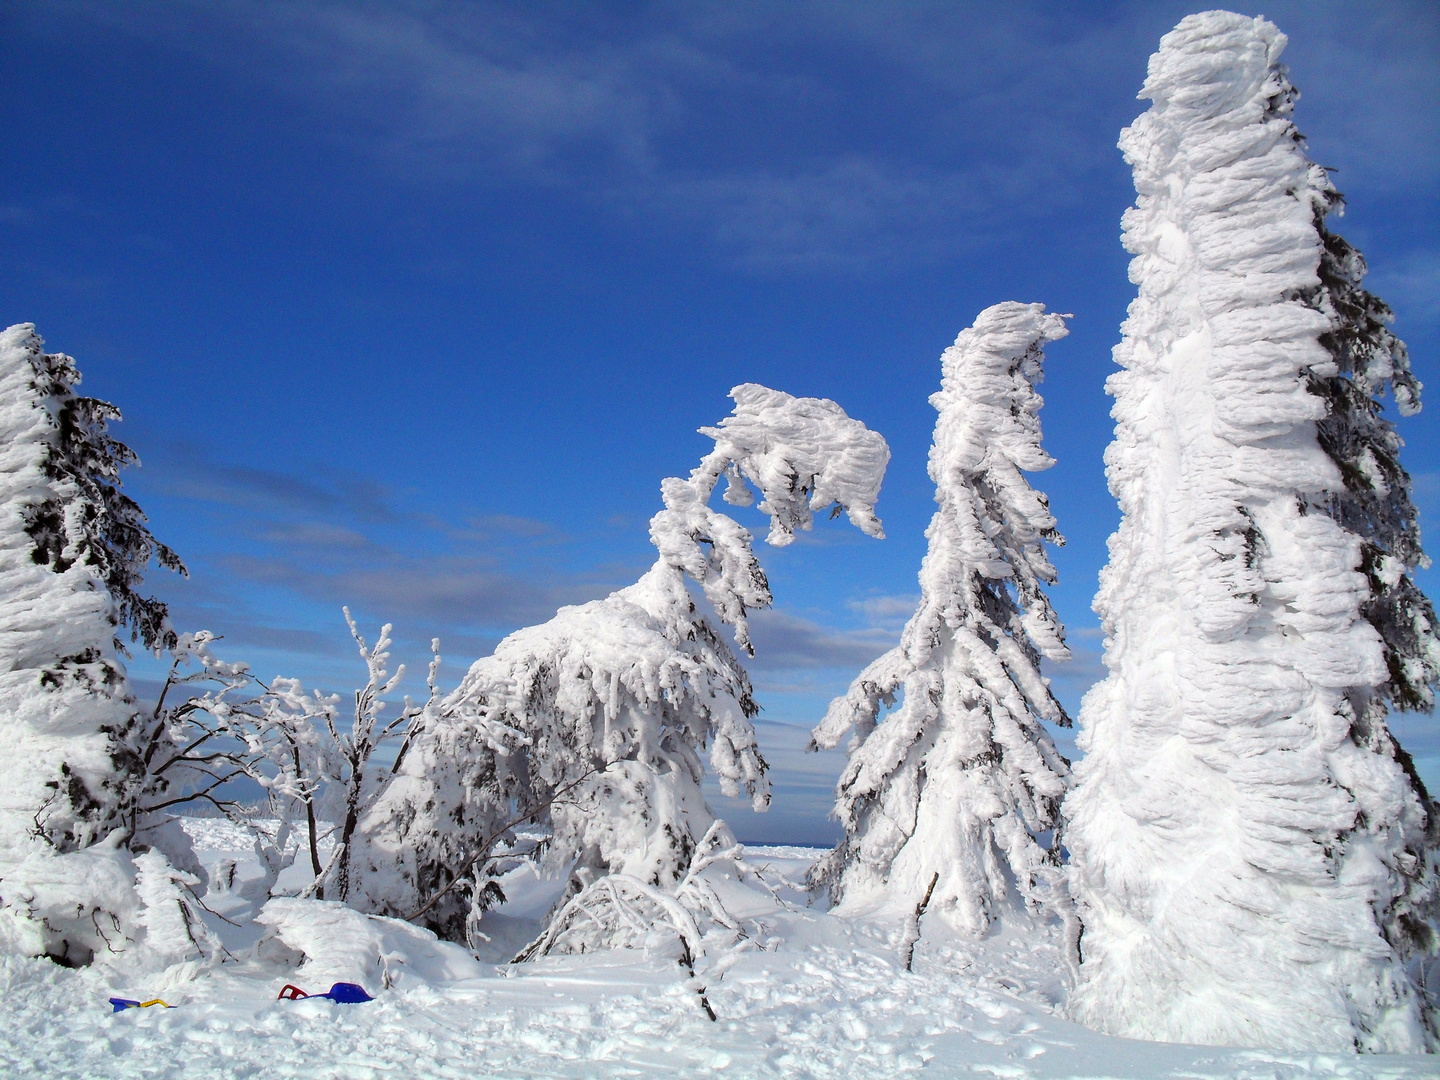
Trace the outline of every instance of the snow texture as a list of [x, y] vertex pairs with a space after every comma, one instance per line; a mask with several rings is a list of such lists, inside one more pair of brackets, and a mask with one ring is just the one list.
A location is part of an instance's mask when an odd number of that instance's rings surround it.
[[417, 916], [446, 937], [472, 937], [486, 902], [484, 872], [490, 849], [510, 824], [541, 819], [554, 831], [546, 856], [552, 866], [574, 866], [575, 892], [600, 873], [622, 873], [653, 887], [674, 889], [715, 818], [701, 792], [707, 746], [709, 764], [726, 796], [748, 795], [757, 811], [769, 805], [768, 780], [752, 722], [757, 709], [745, 669], [694, 600], [685, 582], [691, 578], [748, 653], [747, 612], [771, 605], [770, 589], [744, 526], [708, 505], [720, 476], [727, 477], [726, 501], [749, 506], [758, 487], [772, 545], [790, 543], [796, 531], [811, 528], [815, 510], [843, 512], [869, 536], [884, 536], [873, 508], [890, 454], [886, 442], [831, 401], [796, 397], [749, 383], [733, 389], [734, 412], [715, 428], [702, 429], [717, 444], [690, 476], [662, 482], [663, 508], [649, 524], [658, 559], [640, 581], [601, 600], [561, 609], [548, 623], [514, 632], [475, 665], [409, 743], [406, 758], [360, 829], [370, 845], [368, 908], [387, 914]]
[[222, 959], [223, 945], [204, 923], [196, 890], [202, 883], [197, 876], [173, 868], [159, 850], [152, 849], [136, 856], [122, 846], [118, 829], [106, 840], [76, 852], [61, 854], [39, 849], [9, 870], [4, 880], [5, 902], [0, 911], [0, 951], [74, 966], [89, 965], [112, 972], [125, 971], [131, 976], [183, 969], [186, 978]]
[[[922, 904], [970, 935], [980, 934], [1018, 898], [1063, 914], [1058, 851], [1041, 846], [1035, 834], [1053, 830], [1070, 771], [1041, 722], [1070, 722], [1039, 671], [1041, 655], [1057, 661], [1068, 657], [1061, 626], [1042, 588], [1056, 579], [1043, 543], [1063, 543], [1044, 495], [1031, 487], [1022, 472], [1044, 470], [1054, 463], [1041, 447], [1039, 383], [1045, 344], [1066, 335], [1063, 319], [1038, 305], [1006, 302], [985, 310], [942, 356], [942, 387], [930, 400], [939, 413], [929, 464], [939, 506], [927, 531], [929, 548], [920, 572], [921, 600], [897, 647], [874, 661], [832, 705], [813, 735], [815, 747], [833, 748], [853, 730], [850, 758], [837, 786], [836, 813], [847, 834], [819, 874], [845, 910], [864, 910], [878, 903], [913, 911]], [[893, 703], [901, 691], [903, 702], [881, 722], [882, 705]]]
[[[835, 917], [790, 894], [782, 907], [765, 891], [716, 874], [712, 883], [762, 947], [747, 951], [707, 990], [720, 1022], [712, 1023], [700, 1008], [691, 980], [664, 949], [549, 956], [527, 964], [449, 959], [462, 951], [409, 929], [312, 901], [271, 901], [265, 908], [296, 948], [273, 935], [262, 945], [246, 938], [254, 918], [242, 895], [264, 872], [252, 859], [249, 832], [221, 819], [185, 820], [203, 862], [234, 868], [234, 887], [204, 893], [205, 904], [231, 917], [234, 927], [204, 912], [234, 958], [218, 966], [178, 965], [166, 972], [124, 972], [98, 966], [76, 971], [6, 952], [1, 958], [0, 1075], [131, 1080], [438, 1078], [757, 1077], [814, 1080], [888, 1080], [897, 1076], [1038, 1078], [1111, 1077], [1138, 1080], [1414, 1080], [1435, 1075], [1433, 1058], [1198, 1048], [1114, 1039], [1064, 1021], [1055, 1012], [1060, 945], [1053, 934], [1004, 933], [977, 943], [928, 931], [906, 973], [892, 925]], [[374, 1002], [339, 1006], [326, 1000], [276, 1001], [279, 988], [291, 982], [314, 994], [359, 973]], [[562, 882], [525, 869], [503, 879], [511, 903], [542, 913]], [[792, 848], [750, 848], [746, 859], [798, 879], [818, 852]], [[109, 997], [162, 998], [174, 1007], [111, 1011]], [[380, 985], [381, 956], [387, 955], [392, 987]]]
[[[1069, 1009], [1076, 1020], [1113, 1034], [1196, 1043], [1339, 1050], [1420, 1051], [1430, 1044], [1420, 983], [1434, 944], [1434, 810], [1384, 725], [1384, 697], [1399, 697], [1387, 663], [1395, 648], [1365, 615], [1376, 597], [1393, 612], [1395, 596], [1376, 595], [1361, 568], [1384, 529], [1372, 541], [1344, 526], [1356, 492], [1316, 433], [1341, 423], [1329, 409], [1335, 378], [1354, 377], [1367, 401], [1390, 381], [1406, 411], [1419, 406], [1394, 338], [1366, 372], [1336, 339], [1348, 331], [1333, 270], [1322, 284], [1323, 216], [1338, 200], [1323, 170], [1309, 161], [1290, 116], [1296, 94], [1278, 60], [1287, 39], [1266, 20], [1213, 11], [1188, 17], [1162, 40], [1141, 95], [1153, 104], [1120, 138], [1139, 196], [1123, 222], [1137, 286], [1110, 381], [1117, 434], [1106, 455], [1108, 481], [1123, 513], [1095, 604], [1105, 626], [1107, 676], [1081, 705], [1080, 760], [1065, 810], [1072, 888], [1083, 924], [1081, 976]], [[1410, 605], [1414, 676], [1438, 658], [1422, 609]], [[1378, 446], [1386, 431], [1370, 421], [1358, 431]], [[1403, 555], [1387, 564], [1396, 582], [1404, 575]], [[1364, 270], [1351, 263], [1348, 287]]]

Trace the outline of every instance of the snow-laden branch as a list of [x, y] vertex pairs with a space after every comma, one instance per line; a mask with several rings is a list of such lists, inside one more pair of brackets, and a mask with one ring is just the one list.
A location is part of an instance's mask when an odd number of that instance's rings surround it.
[[781, 880], [774, 883], [744, 858], [744, 850], [722, 820], [715, 820], [700, 842], [683, 878], [671, 892], [624, 873], [609, 873], [585, 885], [555, 913], [542, 935], [519, 952], [512, 962], [520, 963], [550, 954], [578, 954], [616, 948], [650, 948], [666, 943], [667, 932], [679, 946], [679, 962], [691, 979], [710, 1020], [717, 1019], [702, 978], [717, 982], [742, 951], [759, 948], [740, 920], [728, 910], [707, 877], [707, 870], [754, 881], [773, 895], [778, 906], [785, 907], [777, 886], [794, 884]]

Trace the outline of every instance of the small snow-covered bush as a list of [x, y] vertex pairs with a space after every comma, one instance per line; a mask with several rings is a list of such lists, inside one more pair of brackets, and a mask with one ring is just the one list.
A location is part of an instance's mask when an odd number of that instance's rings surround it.
[[[355, 707], [348, 726], [340, 723], [339, 696], [304, 692], [297, 679], [278, 677], [267, 685], [252, 674], [247, 665], [227, 663], [213, 655], [214, 635], [207, 631], [179, 636], [172, 650], [172, 666], [151, 717], [145, 722], [146, 738], [143, 755], [149, 776], [144, 813], [153, 820], [177, 806], [204, 804], [245, 825], [255, 812], [224, 793], [228, 784], [248, 779], [267, 792], [267, 813], [281, 821], [278, 833], [253, 829], [271, 883], [302, 849], [313, 877], [306, 894], [347, 901], [364, 895], [358, 883], [375, 870], [372, 861], [357, 860], [358, 828], [387, 783], [405, 764], [410, 743], [438, 706], [439, 640], [433, 642], [426, 703], [416, 706], [407, 698], [393, 717], [383, 716], [406, 671], [402, 663], [392, 676], [388, 670], [391, 626], [386, 624], [372, 647], [361, 634], [346, 608], [345, 619], [367, 670], [367, 683], [355, 692]], [[333, 841], [331, 857], [321, 863], [321, 840]], [[302, 848], [291, 851], [288, 840], [298, 826]], [[378, 760], [392, 752], [394, 759], [383, 766]]]
[[626, 873], [612, 872], [583, 885], [554, 915], [543, 934], [514, 957], [517, 963], [552, 954], [579, 954], [617, 948], [660, 950], [676, 947], [676, 959], [694, 981], [702, 1006], [711, 1020], [717, 1019], [703, 980], [719, 980], [741, 952], [760, 947], [741, 920], [730, 912], [715, 886], [714, 876], [751, 882], [784, 906], [776, 887], [791, 882], [774, 882], [745, 859], [744, 850], [722, 820], [715, 820], [701, 840], [684, 876], [671, 892]]

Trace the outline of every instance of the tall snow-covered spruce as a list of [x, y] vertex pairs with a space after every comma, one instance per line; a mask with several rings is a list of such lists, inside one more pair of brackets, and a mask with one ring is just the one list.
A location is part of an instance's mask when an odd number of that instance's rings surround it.
[[507, 636], [491, 656], [480, 659], [408, 744], [407, 755], [361, 829], [366, 855], [358, 870], [360, 902], [374, 911], [416, 917], [446, 936], [460, 937], [494, 896], [486, 881], [492, 845], [519, 819], [546, 821], [553, 829], [548, 856], [553, 866], [573, 866], [572, 892], [603, 874], [620, 873], [661, 889], [675, 889], [715, 819], [702, 794], [703, 749], [725, 794], [747, 793], [757, 811], [769, 805], [768, 780], [752, 722], [758, 710], [746, 670], [691, 595], [685, 579], [695, 582], [717, 616], [732, 627], [741, 650], [752, 654], [746, 614], [771, 605], [771, 592], [744, 526], [708, 505], [719, 480], [726, 479], [725, 501], [750, 506], [758, 487], [772, 546], [789, 545], [797, 530], [810, 530], [816, 509], [842, 513], [870, 536], [884, 536], [873, 509], [890, 455], [886, 442], [829, 400], [796, 397], [751, 383], [734, 388], [735, 411], [715, 428], [701, 429], [716, 445], [688, 478], [666, 478], [661, 487], [664, 507], [649, 524], [658, 559], [641, 580], [598, 601], [561, 609], [552, 620]]
[[[1045, 313], [1043, 305], [1008, 302], [987, 308], [942, 356], [942, 388], [929, 399], [939, 412], [929, 464], [939, 506], [927, 531], [929, 547], [920, 571], [921, 600], [897, 647], [874, 661], [832, 705], [813, 735], [814, 746], [832, 748], [853, 730], [850, 760], [838, 783], [836, 812], [846, 832], [840, 845], [816, 874], [850, 910], [892, 905], [909, 913], [921, 905], [976, 936], [994, 920], [1026, 903], [1045, 908], [1058, 902], [1059, 850], [1042, 846], [1036, 835], [1054, 829], [1070, 771], [1041, 722], [1070, 723], [1039, 670], [1041, 657], [1067, 659], [1063, 630], [1042, 588], [1056, 578], [1043, 544], [1063, 544], [1046, 499], [1022, 475], [1054, 464], [1042, 448], [1038, 416], [1044, 345], [1067, 334], [1062, 316]], [[893, 704], [898, 690], [904, 701], [882, 721], [882, 704]]]
[[1117, 435], [1106, 455], [1109, 482], [1123, 512], [1095, 604], [1105, 626], [1107, 676], [1083, 700], [1080, 761], [1065, 809], [1072, 886], [1083, 925], [1081, 976], [1070, 1007], [1080, 1021], [1122, 1036], [1217, 1044], [1413, 1052], [1432, 1046], [1434, 1015], [1422, 988], [1436, 949], [1436, 808], [1385, 724], [1389, 707], [1429, 707], [1440, 660], [1433, 610], [1409, 575], [1422, 564], [1408, 479], [1396, 458], [1400, 442], [1377, 400], [1388, 388], [1402, 415], [1418, 411], [1418, 388], [1385, 306], [1361, 288], [1364, 261], [1325, 225], [1340, 201], [1324, 170], [1311, 162], [1290, 116], [1297, 95], [1278, 60], [1287, 39], [1266, 20], [1215, 11], [1187, 18], [1162, 40], [1141, 95], [1154, 103], [1120, 138], [1139, 194], [1123, 225], [1138, 291], [1109, 382]]
[[138, 712], [120, 657], [125, 629], [147, 649], [174, 644], [164, 605], [137, 592], [144, 569], [153, 557], [164, 567], [184, 572], [176, 555], [153, 538], [138, 507], [120, 491], [119, 470], [136, 459], [107, 429], [120, 414], [112, 405], [75, 393], [80, 377], [70, 357], [46, 352], [32, 324], [18, 324], [0, 333], [0, 895], [8, 912], [34, 915], [54, 899], [61, 907], [30, 919], [29, 929], [46, 928], [33, 947], [72, 962], [83, 962], [105, 938], [98, 914], [134, 905], [129, 894], [136, 872], [125, 857], [58, 864], [53, 858], [100, 847], [116, 852], [135, 842], [138, 808], [147, 772], [138, 747]]

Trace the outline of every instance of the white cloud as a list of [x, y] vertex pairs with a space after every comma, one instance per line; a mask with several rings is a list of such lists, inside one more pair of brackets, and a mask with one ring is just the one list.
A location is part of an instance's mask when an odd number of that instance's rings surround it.
[[796, 669], [816, 669], [837, 668], [856, 672], [895, 643], [898, 633], [881, 627], [850, 630], [826, 626], [782, 610], [772, 609], [753, 613], [750, 622], [756, 657], [746, 665], [757, 672], [781, 672], [794, 673]]
[[1440, 250], [1421, 249], [1406, 253], [1395, 259], [1383, 261], [1372, 267], [1366, 279], [1365, 286], [1392, 307], [1397, 317], [1395, 329], [1401, 337], [1405, 336], [1407, 326], [1430, 324], [1440, 321]]
[[872, 596], [850, 602], [849, 607], [864, 616], [871, 625], [887, 627], [902, 626], [915, 611], [921, 596], [917, 594], [880, 595]]
[[[1188, 10], [1180, 4], [1136, 5], [1098, 17], [1047, 5], [796, 3], [784, 7], [723, 3], [657, 3], [631, 13], [603, 6], [558, 9], [519, 4], [219, 3], [173, 0], [144, 16], [93, 3], [90, 17], [169, 49], [180, 48], [241, 80], [263, 80], [294, 104], [294, 119], [375, 165], [393, 183], [538, 185], [564, 191], [635, 224], [694, 229], [703, 242], [752, 271], [853, 272], [953, 258], [995, 240], [1018, 221], [1076, 206], [1087, 177], [1124, 174], [1113, 143], [1118, 128], [1144, 107], [1131, 99], [1159, 35]], [[1440, 87], [1435, 9], [1425, 3], [1373, 9], [1281, 5], [1268, 10], [1292, 36], [1290, 58], [1308, 95], [1299, 115], [1320, 156], [1371, 187], [1424, 181], [1440, 172], [1440, 114], [1431, 107]]]

